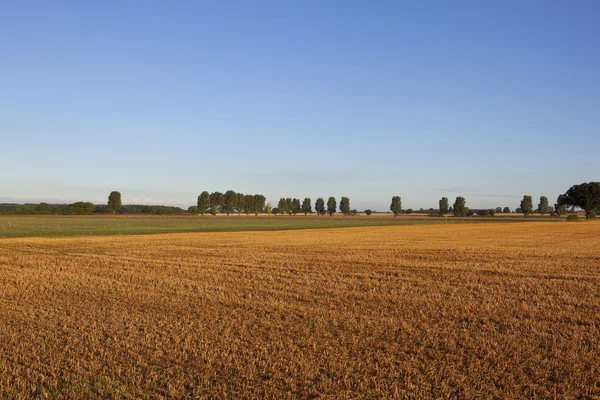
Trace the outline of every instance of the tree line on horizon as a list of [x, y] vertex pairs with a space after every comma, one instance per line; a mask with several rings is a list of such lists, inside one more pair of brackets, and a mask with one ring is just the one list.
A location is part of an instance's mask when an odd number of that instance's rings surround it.
[[121, 199], [121, 192], [114, 191], [109, 194], [107, 204], [101, 205], [81, 201], [69, 204], [30, 203], [22, 204], [0, 204], [0, 214], [46, 215], [80, 215], [103, 214], [152, 214], [161, 215], [186, 214], [187, 211], [179, 207], [166, 206], [160, 205], [123, 205]]
[[[310, 197], [301, 201], [297, 198], [281, 198], [274, 209], [263, 194], [244, 194], [229, 190], [225, 193], [204, 191], [198, 196], [196, 205], [189, 207], [187, 211], [179, 207], [156, 205], [122, 205], [121, 192], [115, 191], [110, 193], [106, 205], [96, 205], [90, 202], [77, 202], [70, 204], [29, 203], [25, 204], [0, 204], [0, 213], [23, 214], [85, 215], [92, 214], [187, 214], [199, 215], [212, 214], [252, 214], [257, 215], [261, 213], [294, 215], [301, 213], [333, 216], [338, 211], [337, 200], [330, 196], [326, 204], [323, 198], [318, 198], [313, 207]], [[600, 182], [590, 182], [572, 186], [564, 194], [560, 194], [552, 207], [546, 196], [541, 196], [535, 209], [531, 195], [524, 196], [515, 212], [523, 214], [526, 218], [535, 213], [559, 217], [578, 208], [584, 211], [587, 219], [594, 218], [600, 210]], [[466, 199], [458, 195], [451, 207], [447, 197], [442, 197], [439, 201], [437, 210], [430, 208], [417, 210], [432, 216], [444, 216], [449, 213], [456, 217], [465, 217], [474, 215], [487, 216], [511, 212], [509, 207], [490, 209], [471, 209], [466, 206]], [[402, 200], [400, 196], [392, 196], [389, 210], [396, 216], [402, 213], [410, 214], [416, 211], [412, 209], [402, 209]], [[358, 214], [357, 209], [351, 209], [349, 197], [340, 197], [339, 211], [345, 216]], [[375, 211], [366, 208], [363, 213], [370, 215]]]
[[[306, 215], [313, 213], [311, 199], [307, 197], [302, 201], [297, 198], [280, 198], [276, 208], [272, 208], [270, 203], [266, 203], [266, 197], [258, 194], [252, 195], [246, 195], [229, 190], [224, 194], [217, 192], [209, 194], [206, 190], [199, 196], [196, 208], [190, 207], [189, 212], [203, 215], [208, 212], [214, 216], [219, 212], [229, 214], [233, 212], [258, 215], [258, 213], [295, 215], [299, 213]], [[531, 195], [524, 196], [515, 212], [522, 213], [526, 218], [535, 212], [539, 213], [542, 217], [546, 214], [559, 217], [567, 213], [567, 207], [571, 207], [570, 212], [574, 212], [576, 207], [585, 211], [587, 219], [595, 217], [596, 213], [600, 211], [600, 182], [591, 182], [572, 186], [568, 191], [563, 194], [559, 195], [554, 206], [550, 206], [547, 196], [541, 196], [536, 209], [533, 208], [533, 200]], [[456, 217], [463, 217], [475, 215], [486, 216], [511, 212], [509, 207], [490, 209], [471, 210], [466, 205], [466, 199], [461, 196], [457, 196], [451, 208], [447, 197], [443, 197], [439, 200], [437, 216], [444, 216], [448, 213], [452, 213]], [[318, 215], [328, 215], [333, 216], [337, 211], [337, 200], [330, 196], [326, 204], [323, 198], [317, 198], [314, 207], [314, 212]], [[350, 208], [350, 198], [341, 196], [339, 210], [345, 216], [358, 214], [358, 210]], [[403, 212], [401, 196], [392, 196], [389, 210], [397, 217]], [[434, 216], [435, 210], [431, 207], [427, 212]], [[364, 213], [371, 215], [373, 211], [367, 208]], [[409, 213], [414, 211], [408, 208]]]
[[[298, 213], [304, 213], [304, 215], [312, 214], [313, 210], [312, 206], [311, 199], [307, 197], [301, 202], [296, 198], [280, 198], [277, 207], [270, 210], [274, 214], [282, 214], [295, 215]], [[315, 201], [314, 212], [318, 215], [334, 215], [337, 211], [337, 202], [335, 197], [329, 197], [326, 204], [323, 198], [319, 198]], [[344, 215], [354, 215], [358, 214], [358, 210], [350, 208], [350, 201], [348, 197], [341, 197], [339, 209]]]
[[[27, 203], [23, 204], [9, 203], [0, 204], [0, 214], [23, 215], [81, 215], [104, 214], [113, 214], [108, 209], [107, 204], [94, 204], [90, 202], [77, 202], [69, 204], [52, 204], [43, 202], [41, 203]], [[188, 214], [187, 210], [180, 207], [173, 206], [133, 204], [131, 205], [123, 205], [121, 209], [116, 213], [121, 214], [163, 215], [175, 215]]]
[[266, 196], [259, 194], [248, 194], [238, 193], [232, 190], [223, 193], [217, 191], [210, 193], [204, 190], [198, 197], [196, 206], [191, 206], [188, 210], [189, 213], [203, 215], [208, 214], [214, 215], [221, 213], [229, 215], [235, 213], [253, 214], [257, 215], [265, 210], [266, 202]]

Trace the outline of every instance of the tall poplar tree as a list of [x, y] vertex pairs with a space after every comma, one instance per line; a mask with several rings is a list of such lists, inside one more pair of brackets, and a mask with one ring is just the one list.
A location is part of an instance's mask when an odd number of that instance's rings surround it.
[[327, 211], [330, 216], [332, 216], [335, 214], [337, 206], [337, 203], [334, 197], [330, 197], [328, 200], [327, 205]]
[[122, 206], [121, 195], [121, 193], [117, 191], [113, 191], [109, 194], [108, 201], [108, 210], [114, 214], [120, 210]]
[[394, 213], [394, 216], [398, 216], [400, 214], [402, 206], [401, 200], [401, 196], [393, 196], [391, 200], [390, 210]]

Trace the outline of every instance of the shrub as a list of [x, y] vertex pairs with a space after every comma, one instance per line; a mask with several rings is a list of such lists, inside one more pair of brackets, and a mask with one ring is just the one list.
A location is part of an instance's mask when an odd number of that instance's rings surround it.
[[589, 215], [588, 218], [591, 219], [596, 219], [596, 214], [593, 213]]
[[574, 214], [572, 214], [567, 216], [567, 221], [571, 222], [575, 222], [579, 221], [579, 219], [578, 215]]
[[368, 216], [372, 214], [372, 210], [368, 209], [366, 211], [365, 209], [365, 214]]
[[68, 207], [67, 213], [71, 215], [77, 215], [92, 214], [92, 213], [94, 209], [94, 205], [90, 202], [75, 202], [77, 203], [70, 204]]

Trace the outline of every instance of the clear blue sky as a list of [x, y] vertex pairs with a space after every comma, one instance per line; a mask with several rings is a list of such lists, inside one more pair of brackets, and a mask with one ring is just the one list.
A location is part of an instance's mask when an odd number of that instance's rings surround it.
[[416, 1], [307, 1], [289, 1], [155, 1], [12, 1], [0, 6], [0, 200], [105, 201], [110, 190], [120, 190], [126, 203], [157, 203], [190, 206], [202, 190], [259, 192], [276, 202], [279, 197], [350, 197], [352, 207], [387, 210], [391, 195], [401, 195], [404, 207], [437, 207], [438, 198], [463, 195], [471, 208], [503, 206], [516, 207], [523, 194], [547, 195], [552, 201], [574, 183], [600, 179], [600, 30], [598, 1]]

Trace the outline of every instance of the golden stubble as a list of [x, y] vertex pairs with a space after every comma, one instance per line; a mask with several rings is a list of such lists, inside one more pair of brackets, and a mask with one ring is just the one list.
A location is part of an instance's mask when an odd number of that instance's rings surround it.
[[52, 239], [0, 239], [0, 397], [5, 398], [429, 398], [555, 398], [600, 396], [600, 222], [405, 226], [269, 232], [209, 233]]

